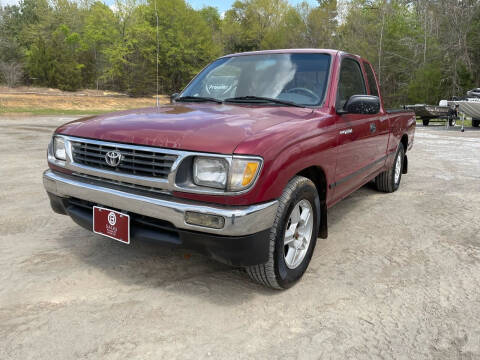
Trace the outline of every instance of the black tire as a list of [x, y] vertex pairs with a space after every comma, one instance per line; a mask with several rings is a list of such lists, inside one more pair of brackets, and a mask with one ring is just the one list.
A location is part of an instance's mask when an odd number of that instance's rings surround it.
[[450, 126], [454, 127], [456, 124], [456, 118], [454, 117], [452, 118], [450, 118], [449, 121], [449, 126]]
[[[320, 203], [317, 190], [313, 182], [307, 178], [300, 176], [295, 176], [287, 185], [279, 199], [279, 204], [274, 222], [269, 235], [270, 246], [269, 257], [267, 263], [246, 267], [246, 270], [251, 279], [267, 287], [275, 289], [285, 289], [291, 287], [302, 277], [310, 262], [316, 243], [318, 235], [320, 216]], [[308, 201], [313, 211], [313, 225], [312, 236], [308, 247], [304, 257], [300, 264], [294, 269], [288, 268], [285, 261], [285, 251], [284, 238], [288, 220], [294, 208], [300, 201], [304, 199]]]
[[[375, 179], [376, 186], [378, 190], [383, 192], [390, 193], [395, 191], [399, 188], [401, 180], [403, 170], [404, 162], [404, 157], [405, 151], [402, 143], [400, 143], [397, 150], [392, 166], [388, 170], [383, 172], [378, 175]], [[398, 157], [400, 157], [401, 164], [400, 165], [400, 172], [399, 177], [397, 182], [395, 182], [395, 169]]]
[[475, 127], [479, 127], [480, 125], [480, 119], [472, 119], [472, 126]]
[[430, 121], [429, 119], [422, 119], [422, 122], [424, 126], [428, 126]]

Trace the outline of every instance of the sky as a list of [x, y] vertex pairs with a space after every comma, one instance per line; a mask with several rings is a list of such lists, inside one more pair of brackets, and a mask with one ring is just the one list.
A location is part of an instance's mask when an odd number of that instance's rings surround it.
[[[204, 0], [186, 0], [193, 8], [198, 9], [202, 8], [204, 6], [213, 6], [217, 8], [221, 14], [222, 13], [229, 9], [235, 0], [210, 0], [212, 1]], [[16, 4], [21, 0], [0, 0], [0, 4], [5, 6], [6, 5]], [[302, 2], [304, 0], [288, 0], [289, 4], [296, 5]], [[305, 0], [312, 5], [317, 4], [317, 0]], [[113, 4], [114, 0], [103, 0], [106, 4], [111, 5]]]
[[[193, 8], [198, 9], [202, 8], [204, 6], [212, 6], [217, 7], [220, 13], [222, 13], [230, 8], [232, 4], [233, 4], [235, 0], [214, 0], [210, 1], [206, 0], [187, 0], [188, 4], [189, 2]], [[300, 3], [305, 0], [288, 0], [289, 4], [296, 5]], [[317, 1], [313, 0], [307, 0], [305, 1], [311, 4], [317, 4]]]

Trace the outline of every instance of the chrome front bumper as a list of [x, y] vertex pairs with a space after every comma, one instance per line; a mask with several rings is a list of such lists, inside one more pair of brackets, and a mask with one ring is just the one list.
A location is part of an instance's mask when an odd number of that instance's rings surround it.
[[[170, 222], [177, 228], [226, 236], [240, 236], [254, 234], [272, 227], [278, 205], [276, 200], [270, 202], [248, 206], [224, 206], [174, 198], [170, 196], [153, 194], [151, 197], [115, 188], [82, 178], [58, 173], [51, 170], [46, 170], [43, 175], [43, 181], [46, 191], [54, 195], [66, 198], [71, 197], [92, 202], [97, 204]], [[216, 215], [224, 217], [226, 223], [222, 229], [215, 229], [185, 223], [185, 213], [188, 211]]]

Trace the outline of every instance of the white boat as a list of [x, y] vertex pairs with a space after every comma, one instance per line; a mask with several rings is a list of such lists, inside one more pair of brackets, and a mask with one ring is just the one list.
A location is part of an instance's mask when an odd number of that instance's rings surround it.
[[459, 106], [458, 111], [460, 113], [462, 113], [472, 118], [472, 125], [475, 127], [479, 127], [480, 123], [480, 98], [467, 98], [466, 100], [452, 101], [447, 102], [450, 104], [454, 104]]

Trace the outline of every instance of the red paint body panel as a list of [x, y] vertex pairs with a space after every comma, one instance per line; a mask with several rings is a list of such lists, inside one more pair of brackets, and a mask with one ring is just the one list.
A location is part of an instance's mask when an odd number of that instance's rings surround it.
[[[332, 50], [301, 49], [264, 51], [260, 53], [303, 52], [307, 53], [318, 52], [332, 54], [329, 82], [324, 104], [319, 108], [307, 108], [261, 105], [223, 105], [212, 103], [184, 103], [152, 108], [127, 111], [81, 119], [57, 128], [57, 133], [73, 136], [125, 143], [213, 153], [259, 155], [265, 160], [256, 185], [248, 192], [233, 196], [208, 195], [177, 192], [175, 196], [202, 201], [233, 205], [245, 205], [263, 202], [278, 198], [290, 179], [305, 168], [316, 166], [325, 174], [327, 185], [326, 202], [329, 207], [346, 196], [385, 169], [394, 160], [386, 156], [396, 150], [402, 136], [407, 135], [410, 148], [413, 141], [415, 118], [412, 112], [389, 113], [385, 111], [382, 101], [380, 113], [375, 115], [336, 114], [335, 103], [341, 59], [347, 55], [360, 61], [359, 57]], [[353, 175], [365, 166], [369, 169], [358, 176]], [[354, 131], [350, 134], [340, 135], [341, 131], [350, 128]], [[376, 131], [373, 135], [370, 130], [371, 123], [375, 123]], [[253, 53], [244, 53], [231, 56], [249, 55]], [[361, 60], [362, 71], [364, 65]]]
[[77, 120], [64, 125], [57, 129], [57, 132], [66, 135], [116, 142], [176, 149], [227, 154], [232, 154], [236, 146], [241, 142], [260, 133], [277, 124], [303, 118], [313, 110], [300, 108], [284, 107], [266, 107], [238, 105], [220, 105], [213, 103], [170, 104], [159, 108], [149, 108], [124, 111]]

